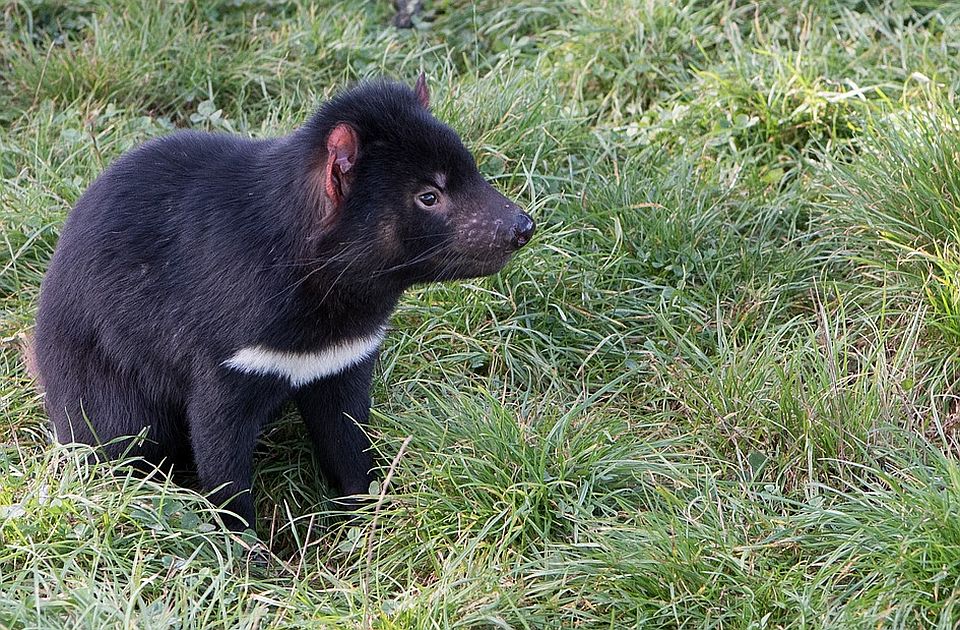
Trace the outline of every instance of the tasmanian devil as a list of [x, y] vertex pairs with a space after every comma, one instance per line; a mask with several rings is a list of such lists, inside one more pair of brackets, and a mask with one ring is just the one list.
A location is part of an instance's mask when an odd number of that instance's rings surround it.
[[293, 399], [306, 425], [326, 479], [341, 496], [365, 493], [376, 472], [364, 428], [369, 412], [371, 376], [389, 318], [404, 290], [414, 284], [495, 274], [534, 233], [533, 220], [484, 180], [456, 133], [430, 114], [427, 84], [421, 74], [414, 89], [388, 81], [366, 82], [327, 101], [301, 128], [283, 138], [251, 140], [224, 134], [181, 132], [150, 142], [122, 156], [89, 187], [67, 218], [42, 287], [35, 336], [35, 360], [58, 441], [97, 444], [108, 458], [128, 452], [154, 464], [191, 465], [201, 486], [240, 518], [227, 522], [232, 528], [254, 525], [254, 505], [250, 492], [253, 452], [259, 432], [286, 401]]

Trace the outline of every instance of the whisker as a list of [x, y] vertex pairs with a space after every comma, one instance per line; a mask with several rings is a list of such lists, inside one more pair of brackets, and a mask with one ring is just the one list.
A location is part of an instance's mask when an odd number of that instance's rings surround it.
[[[297, 280], [274, 295], [267, 299], [270, 300], [286, 295], [295, 290], [316, 274], [321, 272], [332, 264], [348, 259], [348, 264], [341, 273], [337, 276], [337, 281], [341, 277], [346, 270], [358, 259], [365, 256], [372, 250], [374, 243], [368, 242], [364, 248], [359, 251], [348, 252], [346, 249], [337, 254], [326, 259], [321, 264], [314, 268]], [[350, 259], [344, 258], [348, 253], [352, 254]]]
[[452, 243], [444, 243], [428, 249], [416, 258], [384, 269], [379, 270], [372, 275], [378, 277], [391, 272], [406, 268], [424, 261], [435, 255], [437, 253], [452, 249]]

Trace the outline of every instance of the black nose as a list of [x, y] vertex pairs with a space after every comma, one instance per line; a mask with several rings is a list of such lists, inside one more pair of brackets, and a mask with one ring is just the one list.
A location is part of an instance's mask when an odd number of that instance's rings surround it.
[[522, 247], [531, 240], [535, 230], [535, 224], [531, 217], [524, 212], [520, 212], [514, 222], [512, 244], [514, 248], [518, 249]]

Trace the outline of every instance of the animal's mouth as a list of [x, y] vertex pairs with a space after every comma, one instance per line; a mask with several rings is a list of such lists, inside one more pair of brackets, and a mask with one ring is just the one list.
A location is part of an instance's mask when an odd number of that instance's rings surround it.
[[460, 262], [455, 267], [458, 272], [467, 274], [471, 276], [477, 277], [495, 274], [501, 270], [508, 264], [512, 257], [513, 252], [507, 251], [499, 251], [483, 256], [468, 255], [461, 258]]

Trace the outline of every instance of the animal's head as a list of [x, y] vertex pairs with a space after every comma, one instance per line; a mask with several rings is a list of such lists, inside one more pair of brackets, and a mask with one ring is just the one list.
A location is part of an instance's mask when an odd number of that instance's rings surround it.
[[514, 252], [531, 240], [535, 227], [533, 219], [489, 184], [479, 173], [474, 159], [453, 130], [436, 119], [429, 110], [429, 92], [422, 74], [413, 88], [390, 82], [370, 82], [354, 88], [327, 102], [308, 127], [323, 158], [314, 164], [312, 173], [325, 239], [366, 258], [359, 266], [408, 285], [417, 282], [484, 276], [501, 270]]

